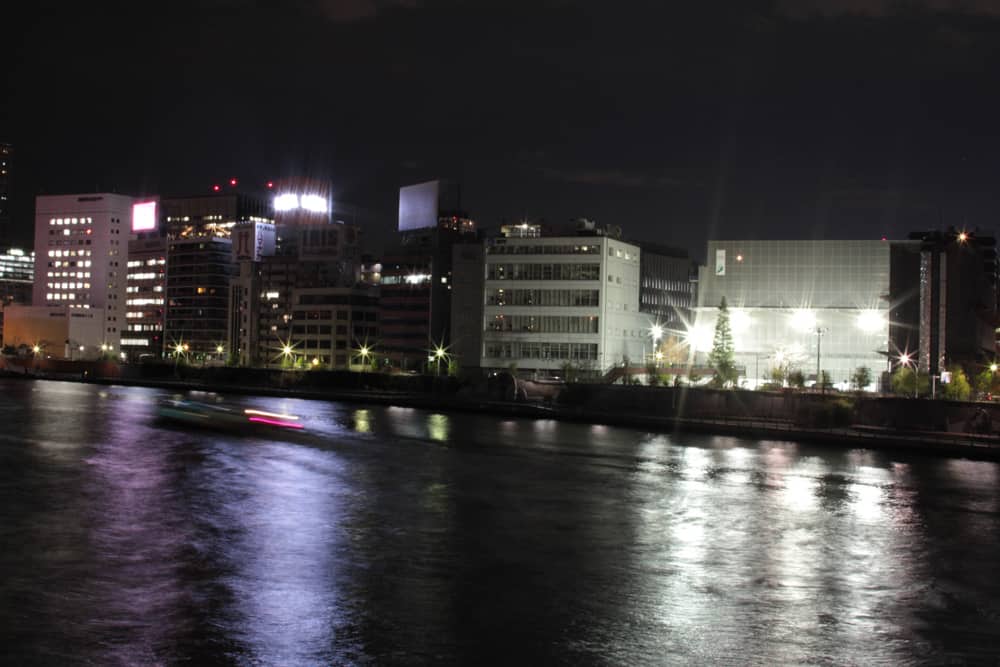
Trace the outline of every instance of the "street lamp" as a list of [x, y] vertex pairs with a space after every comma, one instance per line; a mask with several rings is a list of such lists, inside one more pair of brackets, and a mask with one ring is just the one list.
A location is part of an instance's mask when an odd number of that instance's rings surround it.
[[817, 337], [817, 359], [816, 382], [820, 384], [822, 393], [825, 393], [825, 383], [822, 382], [821, 377], [821, 337], [827, 332], [827, 328], [816, 326], [815, 333]]
[[359, 349], [359, 356], [361, 357], [363, 370], [368, 364], [368, 360], [372, 353], [370, 348], [366, 345], [362, 345]]
[[899, 361], [901, 365], [908, 368], [913, 366], [914, 386], [914, 398], [917, 398], [917, 379], [915, 359], [907, 351], [899, 355]]
[[436, 360], [437, 364], [437, 375], [440, 376], [440, 369], [441, 361], [446, 355], [446, 351], [444, 347], [439, 345], [435, 347], [433, 356]]

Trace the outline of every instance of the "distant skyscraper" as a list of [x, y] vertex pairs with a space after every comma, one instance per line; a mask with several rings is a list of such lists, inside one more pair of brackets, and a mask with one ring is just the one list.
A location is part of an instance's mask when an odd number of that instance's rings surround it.
[[0, 143], [0, 243], [10, 243], [12, 217], [10, 208], [12, 201], [12, 173], [13, 149], [12, 145], [5, 143]]

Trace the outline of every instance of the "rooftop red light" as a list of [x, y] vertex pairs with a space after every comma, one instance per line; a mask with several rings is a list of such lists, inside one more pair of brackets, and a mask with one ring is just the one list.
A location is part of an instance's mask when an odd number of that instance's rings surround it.
[[220, 186], [217, 184], [215, 185], [213, 185], [213, 191], [217, 192], [220, 190]]
[[237, 184], [237, 179], [235, 178], [231, 178], [229, 182], [231, 186], [236, 186]]

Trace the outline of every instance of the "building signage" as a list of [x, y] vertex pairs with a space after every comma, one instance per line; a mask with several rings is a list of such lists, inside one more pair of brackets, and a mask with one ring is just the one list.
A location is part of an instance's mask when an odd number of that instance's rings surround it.
[[157, 206], [157, 201], [148, 201], [134, 204], [132, 216], [132, 232], [138, 232], [155, 230], [157, 226], [157, 216], [156, 212]]
[[235, 261], [243, 260], [260, 261], [261, 257], [273, 255], [275, 250], [275, 224], [255, 222], [237, 225], [233, 230], [233, 242], [232, 246]]
[[715, 276], [724, 276], [726, 273], [726, 251], [723, 249], [716, 249], [715, 268]]

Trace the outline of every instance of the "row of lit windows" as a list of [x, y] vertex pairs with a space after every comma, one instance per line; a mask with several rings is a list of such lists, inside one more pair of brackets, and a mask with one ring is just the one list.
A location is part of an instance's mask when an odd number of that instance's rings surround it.
[[[137, 293], [141, 292], [148, 291], [149, 287], [147, 286], [140, 286], [132, 285], [126, 287], [126, 293]], [[154, 285], [151, 290], [158, 293], [163, 291], [163, 285]]]
[[47, 271], [47, 277], [52, 278], [91, 278], [91, 272], [89, 271]]
[[78, 296], [82, 300], [88, 298], [88, 294], [84, 293], [79, 294], [73, 293], [49, 293], [45, 296], [47, 301], [72, 300], [76, 300]]
[[487, 269], [487, 279], [492, 280], [600, 280], [600, 264], [596, 263], [578, 264], [550, 264], [518, 263], [516, 264], [488, 264]]
[[120, 342], [121, 346], [149, 346], [149, 339], [127, 338], [122, 338]]
[[154, 272], [145, 272], [141, 273], [132, 273], [128, 274], [128, 280], [149, 280], [154, 279], [163, 274], [158, 274]]
[[487, 250], [488, 254], [520, 254], [529, 255], [552, 254], [560, 255], [577, 254], [600, 254], [600, 245], [553, 245], [499, 244], [489, 247]]
[[94, 220], [89, 217], [84, 218], [53, 218], [49, 221], [50, 226], [63, 225], [91, 224]]
[[483, 355], [488, 358], [511, 359], [569, 360], [582, 361], [597, 360], [598, 344], [583, 343], [514, 342], [503, 342], [501, 343], [486, 343]]
[[532, 333], [581, 333], [594, 334], [599, 332], [599, 321], [597, 316], [549, 316], [507, 315], [499, 314], [487, 325], [487, 330]]
[[143, 266], [148, 266], [165, 265], [165, 258], [157, 258], [159, 259], [139, 260], [131, 260], [126, 263], [129, 268], [135, 268]]
[[158, 305], [163, 305], [165, 299], [161, 298], [135, 298], [126, 300], [126, 305], [131, 306]]
[[92, 260], [67, 261], [63, 261], [57, 260], [49, 264], [54, 267], [92, 267]]
[[90, 250], [48, 250], [48, 257], [91, 257], [92, 251]]
[[52, 289], [90, 289], [90, 282], [63, 282], [57, 283], [47, 283], [47, 288]]
[[590, 306], [595, 307], [599, 305], [599, 290], [582, 290], [508, 289], [499, 288], [486, 290], [486, 304], [491, 305], [531, 306], [548, 307], [561, 306], [570, 307], [583, 307]]
[[127, 331], [149, 331], [153, 332], [162, 331], [162, 326], [158, 324], [131, 324], [127, 326]]

